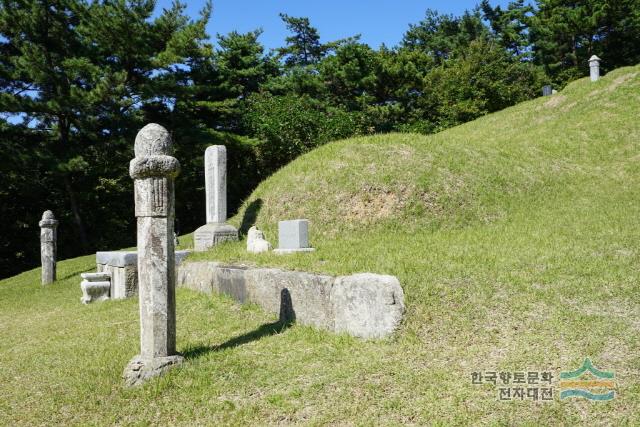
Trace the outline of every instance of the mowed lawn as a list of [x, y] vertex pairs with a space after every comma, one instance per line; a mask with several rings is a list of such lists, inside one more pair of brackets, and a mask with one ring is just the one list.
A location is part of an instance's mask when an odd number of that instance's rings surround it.
[[[190, 257], [341, 274], [366, 271], [396, 275], [405, 289], [406, 320], [393, 339], [368, 342], [296, 325], [285, 327], [255, 306], [241, 306], [222, 296], [208, 296], [181, 289], [177, 292], [178, 346], [188, 363], [139, 389], [124, 389], [120, 376], [125, 365], [139, 350], [136, 299], [82, 306], [79, 273], [95, 269], [94, 256], [59, 262], [59, 281], [46, 289], [39, 285], [39, 269], [0, 282], [0, 422], [8, 425], [99, 424], [355, 424], [640, 425], [640, 103], [640, 66], [616, 70], [595, 84], [581, 79], [556, 95], [531, 101], [432, 136], [405, 134], [380, 135], [331, 143], [298, 159], [261, 184], [232, 221], [243, 230], [254, 223], [265, 230], [268, 240], [277, 245], [277, 220], [308, 217], [315, 253], [290, 256], [246, 254], [243, 241]], [[500, 402], [498, 386], [472, 384], [472, 372], [552, 372], [554, 399], [544, 402], [528, 398]], [[615, 372], [616, 398], [607, 402], [560, 398], [559, 372], [577, 370], [588, 356], [598, 369]]]

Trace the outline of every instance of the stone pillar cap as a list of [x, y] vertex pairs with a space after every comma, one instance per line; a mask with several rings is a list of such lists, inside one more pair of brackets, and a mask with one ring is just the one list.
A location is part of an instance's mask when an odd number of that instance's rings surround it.
[[143, 127], [136, 136], [134, 148], [136, 157], [142, 157], [156, 155], [171, 155], [173, 152], [173, 147], [171, 137], [168, 131], [161, 125], [154, 123], [150, 123]]
[[171, 137], [168, 131], [160, 125], [152, 123], [143, 127], [138, 133], [135, 140], [135, 158], [131, 160], [129, 170], [131, 178], [136, 179], [141, 179], [153, 177], [163, 177], [174, 178], [180, 173], [180, 165], [177, 159], [171, 156], [173, 149]]
[[601, 61], [601, 58], [597, 57], [599, 56], [594, 55], [588, 60], [589, 62], [596, 61]]
[[43, 213], [42, 219], [39, 223], [40, 228], [41, 227], [53, 227], [57, 226], [58, 222], [55, 218], [54, 213], [50, 210], [48, 210]]

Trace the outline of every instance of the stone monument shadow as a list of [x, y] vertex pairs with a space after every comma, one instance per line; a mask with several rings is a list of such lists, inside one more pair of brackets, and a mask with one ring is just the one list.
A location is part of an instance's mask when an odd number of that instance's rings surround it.
[[295, 313], [293, 309], [290, 293], [287, 289], [283, 289], [281, 293], [281, 300], [280, 317], [278, 321], [264, 324], [254, 330], [235, 337], [219, 345], [207, 346], [202, 345], [191, 348], [181, 353], [187, 359], [195, 359], [212, 352], [222, 351], [226, 349], [233, 348], [273, 335], [281, 333], [295, 324]]
[[248, 231], [255, 223], [258, 215], [263, 204], [262, 199], [258, 198], [249, 204], [247, 208], [244, 213], [241, 225], [240, 225], [239, 233], [246, 236]]

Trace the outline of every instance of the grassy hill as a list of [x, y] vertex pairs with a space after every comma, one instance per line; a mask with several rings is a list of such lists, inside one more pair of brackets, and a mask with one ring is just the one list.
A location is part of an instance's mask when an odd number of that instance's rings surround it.
[[[233, 261], [339, 274], [367, 271], [396, 275], [404, 287], [407, 309], [405, 324], [392, 340], [366, 342], [298, 326], [279, 331], [273, 317], [252, 306], [240, 306], [222, 297], [209, 297], [186, 290], [178, 291], [178, 347], [190, 363], [139, 390], [124, 390], [119, 375], [138, 348], [137, 300], [115, 301], [81, 307], [78, 272], [94, 269], [93, 256], [60, 262], [60, 281], [48, 289], [38, 286], [39, 269], [0, 282], [0, 418], [11, 424], [89, 423], [94, 424], [334, 423], [347, 424], [639, 424], [640, 412], [640, 67], [618, 69], [594, 84], [583, 78], [552, 97], [540, 98], [432, 136], [393, 134], [333, 142], [298, 159], [261, 184], [231, 222], [245, 230], [255, 222], [276, 245], [278, 219], [309, 218], [315, 253], [283, 257], [270, 254], [248, 255], [242, 242], [222, 246], [191, 258]], [[471, 374], [476, 371], [551, 371], [554, 376], [554, 402], [498, 401], [498, 386], [471, 384]], [[586, 356], [600, 369], [615, 372], [617, 398], [607, 403], [559, 398], [558, 374], [579, 368]]]

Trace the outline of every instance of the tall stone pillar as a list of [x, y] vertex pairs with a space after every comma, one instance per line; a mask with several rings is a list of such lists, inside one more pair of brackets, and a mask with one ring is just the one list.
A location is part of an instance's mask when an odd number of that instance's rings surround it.
[[42, 219], [39, 223], [41, 230], [40, 236], [41, 246], [41, 267], [42, 265], [41, 281], [42, 285], [47, 285], [53, 283], [56, 279], [57, 238], [57, 231], [58, 221], [56, 220], [52, 211], [48, 210], [43, 213]]
[[178, 175], [180, 167], [178, 160], [172, 156], [172, 142], [169, 133], [161, 125], [149, 124], [139, 131], [135, 141], [135, 157], [130, 164], [130, 176], [134, 179], [135, 213], [137, 220], [138, 277], [139, 288], [140, 336], [141, 353], [129, 363], [124, 373], [125, 383], [130, 386], [138, 385], [150, 378], [162, 374], [175, 365], [182, 362], [183, 358], [176, 353], [175, 288], [174, 207], [175, 198], [174, 189], [174, 179]]
[[206, 201], [206, 212], [207, 224], [196, 230], [194, 234], [194, 246], [196, 251], [204, 251], [224, 241], [238, 240], [238, 230], [234, 227], [226, 223], [227, 217], [227, 165], [226, 146], [217, 145], [208, 147], [205, 152], [205, 179]]
[[595, 81], [599, 80], [600, 76], [600, 63], [601, 59], [598, 56], [594, 55], [589, 59], [590, 75], [590, 79], [591, 81]]

